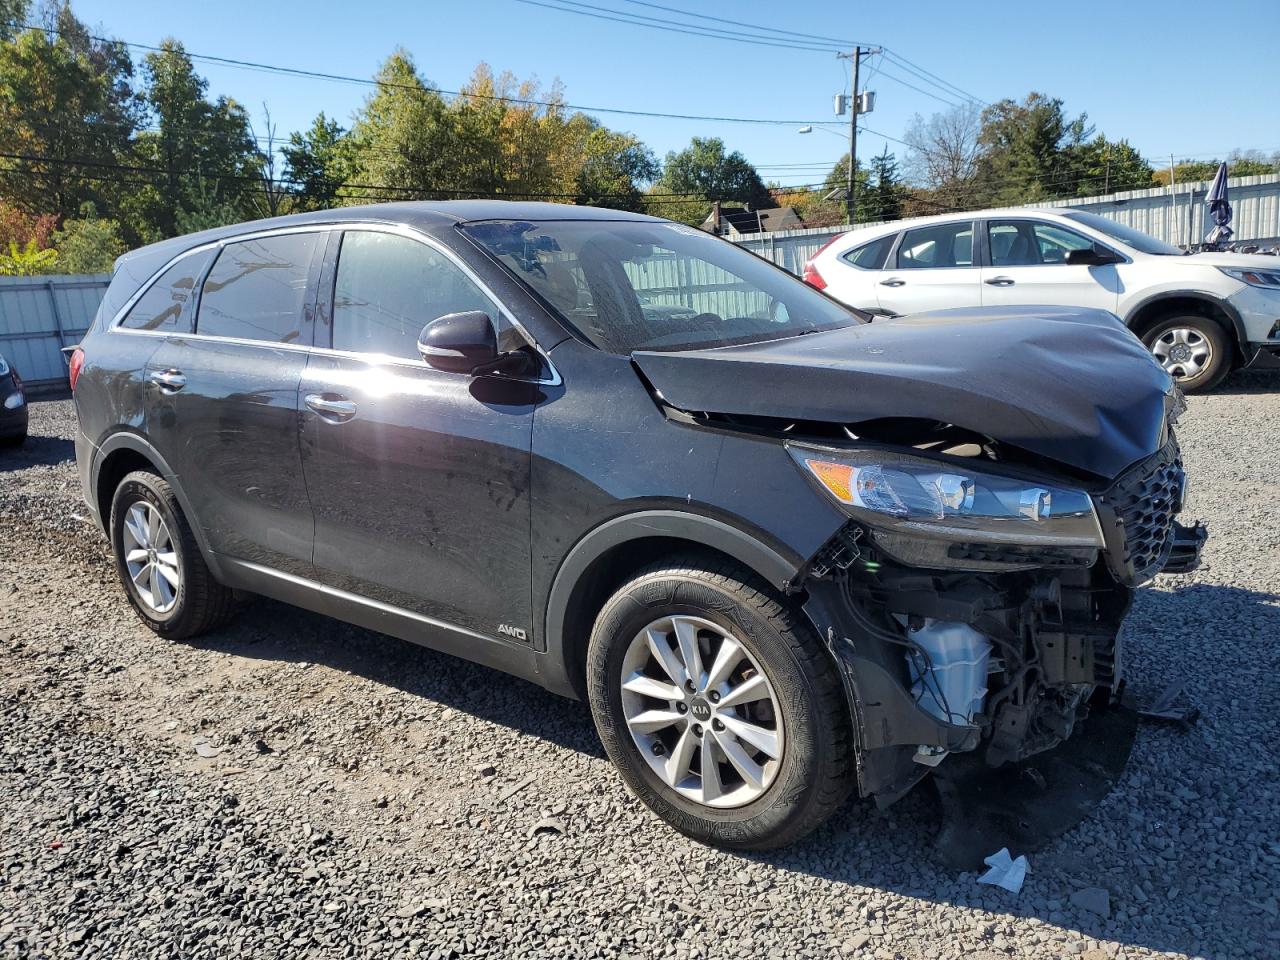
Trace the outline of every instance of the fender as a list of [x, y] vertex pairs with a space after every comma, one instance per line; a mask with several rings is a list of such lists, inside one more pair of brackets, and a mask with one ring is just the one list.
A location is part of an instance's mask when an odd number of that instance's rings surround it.
[[803, 558], [784, 555], [751, 534], [722, 521], [702, 515], [676, 510], [647, 510], [620, 516], [600, 524], [582, 537], [567, 553], [554, 578], [547, 601], [542, 638], [544, 675], [540, 681], [551, 690], [572, 697], [577, 696], [572, 679], [575, 664], [570, 663], [571, 652], [564, 641], [567, 616], [573, 590], [593, 564], [608, 551], [626, 543], [656, 537], [668, 537], [708, 546], [734, 558], [777, 588], [784, 590], [803, 566]]
[[[97, 491], [101, 468], [110, 455], [121, 450], [129, 450], [140, 454], [155, 464], [164, 479], [170, 484], [191, 527], [204, 560], [216, 578], [222, 580], [222, 575], [216, 554], [211, 551], [198, 516], [175, 473], [164, 458], [148, 440], [138, 434], [126, 431], [119, 431], [110, 435], [95, 452], [90, 472], [91, 490]], [[109, 536], [109, 517], [99, 517], [100, 525]]]
[[1182, 291], [1175, 290], [1161, 292], [1147, 297], [1131, 307], [1123, 318], [1125, 326], [1132, 328], [1133, 319], [1145, 308], [1162, 300], [1187, 299], [1199, 301], [1220, 309], [1230, 318], [1235, 333], [1237, 344], [1243, 353], [1247, 350], [1248, 342], [1243, 323], [1238, 311], [1228, 302], [1208, 293], [1191, 290]]

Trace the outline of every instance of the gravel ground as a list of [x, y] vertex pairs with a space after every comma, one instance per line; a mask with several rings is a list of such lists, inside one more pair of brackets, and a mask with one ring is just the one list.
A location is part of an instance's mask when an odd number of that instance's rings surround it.
[[68, 401], [35, 404], [28, 447], [0, 454], [0, 958], [673, 956], [943, 958], [1156, 956], [1259, 957], [1280, 955], [1280, 813], [1275, 745], [1280, 739], [1280, 544], [1275, 503], [1280, 494], [1280, 380], [1239, 374], [1212, 396], [1192, 399], [1181, 430], [1198, 512], [1212, 524], [1205, 566], [1190, 578], [1163, 578], [1139, 594], [1128, 635], [1131, 687], [1150, 693], [1185, 678], [1204, 714], [1195, 730], [1143, 725], [1123, 781], [1084, 824], [1033, 857], [1027, 883], [1016, 896], [940, 867], [931, 849], [937, 807], [924, 789], [883, 814], [856, 800], [812, 838], [789, 850], [745, 857], [707, 849], [670, 832], [627, 794], [604, 757], [585, 709], [519, 681], [369, 632], [263, 601], [215, 635], [193, 644], [168, 644], [141, 627], [122, 597], [102, 539], [83, 516], [73, 464], [74, 415]]

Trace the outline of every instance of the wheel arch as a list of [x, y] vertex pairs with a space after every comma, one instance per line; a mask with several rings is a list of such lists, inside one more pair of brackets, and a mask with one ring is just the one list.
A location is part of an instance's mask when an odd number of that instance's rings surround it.
[[216, 557], [210, 550], [202, 528], [179, 480], [162, 455], [142, 435], [122, 430], [112, 435], [101, 445], [95, 458], [91, 478], [94, 501], [102, 528], [110, 538], [110, 516], [112, 500], [122, 478], [134, 470], [148, 470], [162, 476], [171, 486], [191, 527], [205, 561], [215, 576], [220, 578]]
[[543, 623], [545, 674], [541, 682], [559, 694], [584, 699], [586, 648], [596, 615], [606, 600], [630, 575], [664, 555], [696, 553], [729, 560], [760, 577], [782, 594], [803, 566], [801, 558], [789, 558], [758, 537], [718, 519], [676, 510], [651, 510], [625, 515], [601, 524], [579, 540], [562, 561], [549, 592]]
[[1233, 368], [1242, 361], [1246, 353], [1247, 337], [1242, 319], [1237, 311], [1230, 303], [1210, 294], [1196, 291], [1169, 291], [1148, 297], [1134, 305], [1125, 316], [1124, 322], [1136, 335], [1141, 336], [1160, 318], [1176, 312], [1183, 311], [1212, 319], [1221, 324], [1232, 335], [1233, 351]]

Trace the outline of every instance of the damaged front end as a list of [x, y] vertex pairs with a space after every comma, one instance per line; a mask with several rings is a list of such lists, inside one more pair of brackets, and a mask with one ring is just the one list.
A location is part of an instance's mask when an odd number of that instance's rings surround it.
[[1183, 527], [1173, 519], [1184, 503], [1185, 477], [1171, 430], [1159, 451], [1131, 466], [1110, 484], [1063, 483], [1018, 467], [998, 467], [978, 456], [957, 457], [943, 451], [926, 458], [893, 450], [789, 444], [790, 452], [821, 488], [844, 505], [851, 518], [811, 560], [800, 587], [807, 593], [806, 611], [824, 637], [843, 674], [858, 739], [859, 788], [884, 806], [895, 801], [950, 754], [969, 754], [994, 767], [1023, 760], [1066, 741], [1094, 704], [1117, 697], [1123, 681], [1121, 632], [1134, 588], [1158, 573], [1193, 570], [1206, 535], [1202, 526]]

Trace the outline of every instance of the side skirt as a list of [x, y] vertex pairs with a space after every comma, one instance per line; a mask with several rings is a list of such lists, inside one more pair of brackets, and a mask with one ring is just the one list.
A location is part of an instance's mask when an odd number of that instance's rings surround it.
[[218, 556], [220, 578], [228, 586], [261, 595], [323, 615], [385, 634], [519, 677], [544, 687], [545, 674], [539, 671], [539, 655], [527, 647], [476, 633], [459, 626], [251, 562]]

